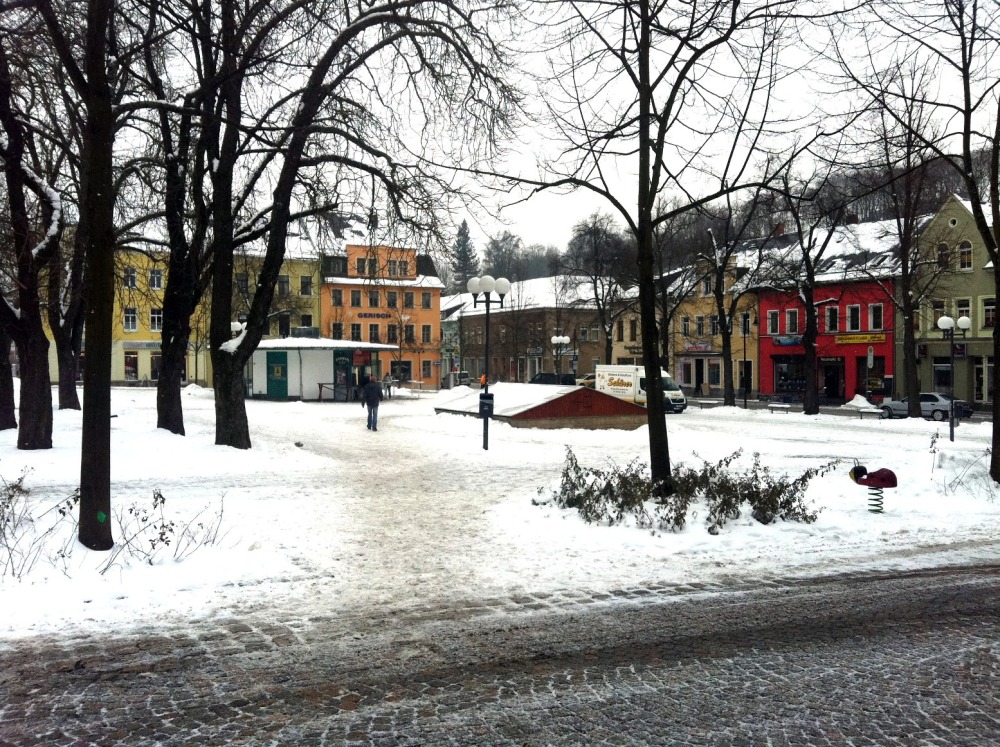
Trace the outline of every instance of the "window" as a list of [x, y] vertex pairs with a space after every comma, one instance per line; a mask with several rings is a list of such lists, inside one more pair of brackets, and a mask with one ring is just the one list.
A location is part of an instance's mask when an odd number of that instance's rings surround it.
[[884, 327], [883, 304], [873, 304], [869, 306], [869, 331], [881, 331]]
[[431, 372], [432, 362], [427, 360], [422, 361], [422, 377], [426, 380], [431, 378]]
[[714, 314], [709, 317], [710, 325], [710, 333], [713, 337], [718, 335], [720, 330], [719, 320], [718, 315]]
[[956, 311], [956, 317], [971, 317], [971, 303], [969, 299], [959, 299], [955, 301]]
[[163, 312], [162, 308], [150, 308], [150, 330], [155, 331], [162, 331], [163, 327]]
[[945, 302], [937, 300], [932, 302], [932, 317], [931, 322], [933, 330], [938, 330], [937, 322], [941, 317], [945, 315]]
[[773, 310], [768, 312], [768, 335], [775, 335], [779, 334], [779, 311]]
[[398, 264], [397, 260], [390, 259], [388, 262], [388, 275], [391, 277], [398, 277]]
[[124, 331], [129, 332], [133, 332], [137, 331], [137, 311], [135, 307], [126, 307], [124, 310], [124, 317], [123, 321]]
[[973, 254], [971, 241], [963, 241], [959, 247], [959, 270], [971, 270], [973, 265]]
[[624, 341], [624, 320], [617, 320], [616, 326], [617, 338], [618, 342]]
[[126, 288], [133, 289], [137, 287], [137, 273], [135, 268], [131, 267], [126, 267], [124, 271], [123, 282], [123, 287]]
[[847, 331], [856, 332], [861, 330], [861, 309], [860, 305], [847, 305]]
[[950, 247], [944, 242], [938, 244], [937, 249], [937, 263], [940, 268], [946, 268], [949, 266], [950, 256]]
[[300, 327], [313, 327], [313, 318], [311, 314], [302, 314], [300, 317]]
[[386, 304], [388, 308], [397, 308], [398, 291], [386, 291]]
[[300, 295], [305, 296], [311, 296], [313, 288], [313, 280], [312, 276], [300, 276]]
[[586, 342], [588, 339], [588, 329], [585, 325], [578, 328], [578, 340], [581, 342]]
[[138, 353], [134, 351], [126, 351], [124, 354], [124, 363], [125, 381], [138, 381]]
[[240, 294], [245, 295], [249, 293], [249, 274], [244, 272], [245, 273], [237, 273], [235, 277], [237, 290]]
[[414, 308], [414, 292], [404, 292], [404, 302], [403, 304], [404, 308], [410, 309]]
[[704, 316], [695, 316], [695, 333], [697, 337], [704, 337], [705, 331], [705, 320]]
[[599, 342], [599, 330], [597, 325], [592, 325], [591, 330], [591, 339], [594, 343]]
[[163, 286], [163, 271], [160, 269], [151, 269], [149, 276], [149, 288], [152, 290], [162, 290]]
[[343, 307], [343, 289], [332, 288], [331, 291], [331, 305], [337, 307]]
[[331, 338], [335, 340], [342, 340], [343, 336], [344, 328], [342, 323], [337, 322], [333, 322], [331, 326]]
[[277, 281], [277, 292], [278, 296], [283, 298], [290, 296], [290, 280], [288, 275], [279, 275]]
[[391, 344], [396, 344], [398, 341], [398, 326], [394, 324], [389, 324], [391, 325], [387, 325], [387, 342]]
[[404, 325], [404, 338], [406, 343], [415, 343], [415, 329], [414, 325]]
[[690, 337], [691, 332], [690, 327], [690, 323], [691, 321], [689, 317], [686, 316], [681, 318], [681, 332], [683, 337]]
[[379, 290], [368, 290], [368, 306], [371, 308], [375, 308], [379, 307]]
[[399, 272], [399, 276], [405, 277], [409, 275], [408, 266], [408, 262], [401, 260], [398, 263]]
[[798, 310], [794, 309], [786, 310], [786, 334], [793, 335], [798, 334], [799, 331], [798, 326]]
[[429, 292], [421, 292], [421, 309], [431, 309], [432, 294]]
[[376, 343], [380, 342], [380, 335], [379, 324], [375, 323], [376, 324], [369, 324], [368, 331], [368, 338], [370, 342]]
[[361, 341], [362, 325], [358, 323], [351, 323], [351, 341]]
[[983, 328], [995, 328], [995, 321], [996, 305], [995, 298], [983, 299]]
[[636, 341], [638, 336], [638, 321], [634, 318], [629, 320], [629, 341]]
[[348, 262], [347, 257], [327, 257], [329, 273], [333, 275], [348, 276]]
[[432, 342], [432, 325], [427, 324], [422, 326], [421, 342], [425, 344]]
[[839, 329], [839, 308], [831, 306], [825, 308], [826, 331], [836, 333]]
[[701, 285], [701, 292], [703, 296], [707, 296], [712, 295], [712, 278], [703, 278]]
[[740, 332], [741, 336], [745, 337], [750, 335], [751, 320], [749, 312], [742, 312], [740, 316]]
[[361, 307], [361, 290], [350, 290], [351, 302], [351, 307]]
[[356, 274], [359, 276], [372, 276], [376, 275], [377, 267], [376, 259], [372, 258], [358, 257], [356, 260]]

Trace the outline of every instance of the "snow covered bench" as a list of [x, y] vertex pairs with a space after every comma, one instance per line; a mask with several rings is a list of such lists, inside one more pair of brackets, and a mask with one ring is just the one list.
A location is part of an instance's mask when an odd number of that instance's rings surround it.
[[877, 408], [858, 408], [859, 417], [863, 420], [867, 416], [872, 416], [879, 419], [883, 418], [883, 413], [881, 409]]
[[781, 412], [786, 413], [790, 411], [792, 405], [781, 403], [769, 403], [766, 408], [773, 413], [776, 412]]

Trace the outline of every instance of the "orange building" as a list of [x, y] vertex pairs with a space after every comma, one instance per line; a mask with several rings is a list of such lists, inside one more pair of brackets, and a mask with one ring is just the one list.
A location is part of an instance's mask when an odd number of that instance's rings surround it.
[[370, 374], [382, 378], [389, 372], [401, 382], [419, 382], [436, 389], [441, 379], [441, 329], [440, 298], [443, 287], [431, 258], [406, 248], [347, 244], [343, 253], [322, 256], [323, 281], [321, 311], [321, 337], [396, 345], [399, 350], [391, 353], [389, 361], [373, 360]]

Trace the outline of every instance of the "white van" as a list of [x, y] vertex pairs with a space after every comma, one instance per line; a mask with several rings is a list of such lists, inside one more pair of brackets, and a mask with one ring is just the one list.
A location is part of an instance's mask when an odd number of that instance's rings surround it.
[[[632, 365], [597, 365], [595, 372], [595, 389], [642, 405], [646, 405], [646, 380], [644, 367]], [[666, 410], [678, 413], [683, 412], [687, 405], [686, 397], [680, 387], [666, 372], [661, 370], [664, 389], [664, 406]]]

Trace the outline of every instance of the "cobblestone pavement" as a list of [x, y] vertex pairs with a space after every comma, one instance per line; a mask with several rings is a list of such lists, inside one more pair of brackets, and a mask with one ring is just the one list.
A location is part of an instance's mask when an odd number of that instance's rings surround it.
[[351, 744], [404, 745], [593, 745], [1000, 745], [1000, 567], [976, 567], [901, 574], [863, 574], [810, 580], [772, 579], [749, 588], [650, 587], [605, 594], [579, 592], [497, 599], [389, 613], [311, 616], [292, 609], [258, 609], [239, 617], [198, 619], [145, 632], [73, 639], [31, 638], [0, 646], [0, 745], [328, 745]]

